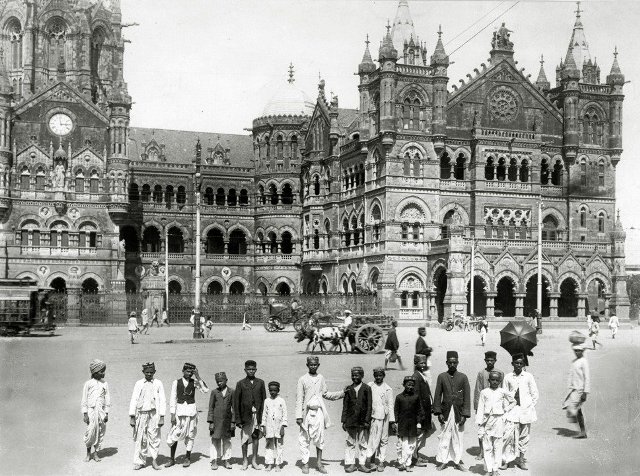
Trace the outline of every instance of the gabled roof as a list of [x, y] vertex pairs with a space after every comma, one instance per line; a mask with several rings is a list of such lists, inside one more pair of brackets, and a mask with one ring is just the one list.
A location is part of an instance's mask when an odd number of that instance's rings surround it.
[[346, 130], [350, 131], [354, 122], [358, 122], [358, 118], [359, 110], [357, 109], [352, 109], [338, 108], [338, 126]]
[[153, 140], [160, 145], [164, 145], [164, 154], [167, 162], [172, 163], [190, 164], [195, 156], [195, 149], [196, 139], [200, 139], [203, 150], [203, 161], [208, 155], [208, 148], [214, 149], [219, 143], [222, 147], [229, 149], [228, 155], [230, 162], [229, 166], [242, 167], [252, 167], [254, 155], [252, 136], [248, 135], [217, 133], [131, 127], [129, 135], [130, 140], [129, 151], [131, 160], [142, 160], [141, 156], [145, 151], [142, 144], [148, 144]]

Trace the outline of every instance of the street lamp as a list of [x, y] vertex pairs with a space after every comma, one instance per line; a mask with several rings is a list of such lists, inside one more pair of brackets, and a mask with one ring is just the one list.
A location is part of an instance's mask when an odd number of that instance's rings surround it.
[[162, 216], [161, 220], [164, 229], [165, 245], [165, 309], [168, 319], [169, 305], [169, 254], [168, 247], [169, 249], [168, 238], [168, 228], [167, 219]]
[[196, 232], [194, 245], [195, 247], [195, 293], [193, 333], [193, 338], [197, 339], [202, 337], [200, 326], [200, 276], [201, 272], [200, 267], [200, 245], [201, 225], [200, 210], [202, 178], [201, 171], [201, 144], [198, 138], [196, 145], [195, 165], [194, 184], [195, 197], [196, 217]]

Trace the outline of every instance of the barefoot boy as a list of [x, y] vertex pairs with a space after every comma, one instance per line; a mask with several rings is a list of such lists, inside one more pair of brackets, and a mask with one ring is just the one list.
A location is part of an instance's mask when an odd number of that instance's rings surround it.
[[261, 469], [257, 462], [259, 441], [260, 437], [260, 429], [259, 425], [262, 420], [263, 408], [266, 397], [266, 393], [264, 381], [256, 377], [257, 365], [254, 360], [247, 360], [245, 363], [245, 369], [246, 378], [241, 380], [237, 383], [234, 395], [234, 410], [236, 426], [240, 428], [240, 433], [243, 462], [242, 469], [245, 470], [249, 467], [248, 456], [248, 447], [250, 440], [252, 444], [252, 451], [251, 466], [257, 470]]
[[368, 384], [371, 389], [372, 395], [372, 405], [371, 424], [368, 441], [366, 466], [374, 470], [383, 471], [386, 455], [386, 450], [388, 442], [389, 430], [389, 425], [395, 423], [395, 418], [393, 408], [393, 392], [390, 386], [384, 382], [385, 374], [385, 370], [379, 367], [373, 370], [374, 381]]
[[396, 397], [394, 405], [394, 413], [395, 421], [392, 425], [393, 432], [397, 434], [397, 441], [396, 445], [399, 469], [401, 471], [412, 471], [411, 466], [412, 460], [416, 446], [418, 431], [418, 423], [423, 420], [424, 416], [423, 407], [419, 397], [415, 392], [415, 376], [405, 376], [403, 382], [404, 391]]
[[[370, 426], [372, 409], [372, 392], [370, 387], [362, 383], [364, 372], [362, 367], [352, 367], [351, 372], [352, 384], [346, 388], [343, 402], [342, 423], [343, 430], [347, 432], [345, 452], [345, 472], [350, 473], [358, 469], [362, 472], [368, 473], [372, 471], [365, 466], [368, 434]], [[358, 459], [358, 467], [355, 466]]]
[[279, 382], [272, 381], [268, 385], [270, 397], [265, 400], [264, 409], [261, 422], [261, 429], [266, 439], [265, 462], [267, 471], [271, 471], [275, 467], [275, 471], [280, 471], [283, 465], [283, 441], [285, 429], [288, 425], [287, 412], [287, 407], [283, 398], [279, 396], [280, 386]]
[[211, 470], [218, 470], [218, 458], [221, 458], [222, 465], [227, 469], [231, 469], [230, 458], [232, 444], [231, 437], [235, 435], [235, 424], [233, 412], [233, 398], [234, 390], [227, 386], [227, 377], [225, 372], [217, 372], [215, 377], [218, 388], [211, 391], [207, 421], [209, 422], [209, 430], [211, 438], [210, 459]]
[[[91, 379], [84, 384], [82, 396], [81, 407], [84, 421], [87, 426], [84, 437], [84, 441], [86, 448], [86, 463], [92, 459], [97, 462], [101, 461], [97, 453], [101, 449], [101, 445], [106, 431], [106, 424], [108, 421], [108, 414], [110, 407], [110, 395], [107, 382], [104, 381], [106, 370], [106, 364], [98, 359], [94, 359], [90, 364]], [[95, 449], [93, 456], [91, 451], [92, 447]]]

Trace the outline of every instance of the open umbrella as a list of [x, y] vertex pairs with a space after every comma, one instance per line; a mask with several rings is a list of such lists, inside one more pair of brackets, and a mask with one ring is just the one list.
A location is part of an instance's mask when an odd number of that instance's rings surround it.
[[524, 354], [525, 365], [529, 366], [527, 356], [532, 355], [531, 351], [537, 344], [536, 329], [523, 321], [516, 321], [510, 322], [500, 331], [501, 341], [500, 345], [512, 355], [519, 353]]

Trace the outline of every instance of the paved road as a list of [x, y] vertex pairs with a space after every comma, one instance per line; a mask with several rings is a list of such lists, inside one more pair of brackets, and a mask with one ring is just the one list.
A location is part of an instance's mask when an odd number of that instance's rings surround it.
[[[285, 438], [285, 458], [289, 464], [281, 474], [300, 474], [294, 414], [296, 380], [305, 370], [304, 346], [294, 342], [292, 332], [269, 334], [260, 328], [242, 332], [238, 327], [216, 327], [216, 336], [225, 338], [223, 343], [163, 344], [164, 340], [189, 337], [191, 331], [188, 327], [155, 328], [136, 345], [130, 345], [125, 327], [115, 328], [61, 328], [57, 337], [4, 338], [0, 343], [0, 457], [2, 474], [95, 475], [131, 475], [133, 446], [127, 413], [128, 403], [134, 382], [142, 377], [140, 365], [154, 360], [168, 395], [171, 380], [180, 377], [183, 361], [195, 362], [208, 385], [215, 386], [214, 373], [224, 369], [232, 383], [243, 377], [243, 362], [250, 357], [258, 361], [258, 377], [282, 382], [282, 395], [289, 406], [290, 427]], [[542, 335], [529, 369], [536, 377], [541, 395], [538, 407], [539, 422], [533, 424], [529, 475], [619, 475], [640, 474], [640, 329], [624, 330], [614, 342], [604, 328], [602, 334], [605, 349], [587, 353], [593, 376], [593, 390], [585, 407], [589, 440], [575, 440], [570, 437], [575, 429], [566, 419], [560, 407], [566, 391], [566, 374], [572, 357], [567, 338], [569, 330], [558, 329], [548, 330]], [[83, 463], [84, 449], [82, 439], [84, 427], [79, 407], [83, 382], [89, 378], [88, 363], [93, 358], [104, 359], [108, 364], [106, 377], [112, 393], [112, 408], [107, 429], [102, 463]], [[434, 350], [432, 374], [444, 371], [445, 350], [456, 349], [460, 354], [460, 371], [467, 373], [473, 386], [476, 374], [483, 366], [483, 350], [498, 349], [498, 368], [509, 372], [509, 355], [499, 347], [498, 329], [492, 328], [485, 348], [480, 347], [478, 333], [448, 333], [439, 329], [429, 329], [427, 339]], [[350, 382], [349, 370], [352, 365], [363, 365], [369, 382], [372, 368], [382, 363], [383, 355], [322, 355], [320, 372], [324, 374], [330, 389], [340, 389]], [[209, 448], [206, 419], [207, 396], [197, 395], [200, 412], [199, 431], [192, 458], [197, 461], [187, 470], [179, 466], [162, 471], [173, 474], [211, 474], [208, 461]], [[329, 429], [325, 456], [330, 474], [342, 474], [344, 435], [338, 423]], [[482, 474], [482, 467], [474, 458], [477, 443], [475, 424], [470, 424], [465, 435], [466, 463], [474, 474]], [[410, 363], [415, 339], [415, 328], [399, 328], [402, 355]], [[389, 371], [386, 379], [395, 391], [399, 391], [402, 377], [409, 372]], [[330, 402], [328, 406], [333, 422], [339, 422], [341, 402]], [[437, 441], [435, 434], [428, 440], [426, 454], [431, 457], [436, 453]], [[387, 461], [395, 460], [395, 438], [391, 438]], [[236, 438], [232, 453], [235, 459], [241, 453]], [[527, 474], [517, 469], [509, 469], [504, 475]], [[160, 453], [168, 455], [168, 447], [163, 442]], [[453, 468], [447, 468], [442, 474], [458, 474]], [[434, 470], [432, 457], [427, 472]], [[179, 454], [184, 454], [184, 446], [179, 446]], [[385, 473], [398, 473], [394, 467]], [[154, 472], [150, 467], [142, 472]], [[259, 474], [249, 469], [248, 474]]]

